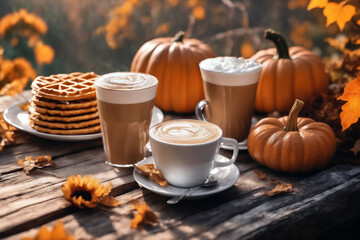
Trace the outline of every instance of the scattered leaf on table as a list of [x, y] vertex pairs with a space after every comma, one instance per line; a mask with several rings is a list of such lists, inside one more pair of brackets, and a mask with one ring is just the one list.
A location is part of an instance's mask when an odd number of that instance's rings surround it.
[[266, 174], [257, 169], [255, 169], [254, 172], [258, 178], [263, 180], [264, 179], [276, 185], [273, 189], [266, 192], [266, 195], [270, 197], [275, 195], [283, 193], [292, 192], [293, 190], [293, 185], [289, 183], [284, 183], [278, 180], [273, 179], [269, 178]]
[[328, 26], [333, 23], [336, 22], [342, 32], [343, 28], [344, 29], [346, 23], [349, 22], [356, 12], [356, 8], [352, 5], [348, 4], [347, 5], [348, 1], [343, 1], [339, 3], [331, 2], [332, 3], [327, 3], [324, 9], [323, 13], [327, 20], [326, 26]]
[[254, 172], [257, 176], [259, 179], [267, 179], [267, 177], [264, 173], [257, 169], [255, 169]]
[[307, 10], [310, 10], [316, 8], [323, 8], [328, 4], [328, 0], [311, 0], [307, 7]]
[[277, 184], [272, 190], [266, 192], [266, 195], [270, 197], [276, 195], [283, 193], [292, 192], [293, 188], [292, 184], [288, 183], [281, 183]]
[[48, 239], [67, 240], [71, 240], [75, 239], [75, 238], [67, 233], [61, 220], [59, 220], [53, 227], [50, 231], [49, 231], [44, 224], [39, 230], [35, 237], [25, 237], [21, 239], [23, 240]]
[[146, 165], [138, 166], [135, 165], [135, 168], [141, 172], [141, 174], [145, 176], [150, 178], [151, 180], [155, 182], [161, 186], [167, 186], [168, 184], [168, 183], [164, 178], [161, 173], [159, 169], [156, 169], [154, 164], [144, 164]]
[[139, 203], [141, 202], [135, 200], [132, 204], [132, 207], [137, 210], [137, 213], [134, 213], [134, 217], [130, 224], [130, 227], [135, 229], [140, 230], [142, 229], [144, 225], [148, 224], [151, 225], [155, 225], [158, 221], [158, 219], [155, 213], [150, 210], [149, 206], [145, 203]]
[[52, 161], [52, 157], [50, 156], [38, 156], [34, 158], [31, 157], [31, 156], [27, 156], [26, 155], [25, 160], [20, 159], [18, 160], [18, 164], [21, 165], [26, 173], [27, 174], [29, 174], [32, 169], [39, 168], [37, 169], [43, 168], [49, 166], [54, 166], [55, 164], [56, 163]]
[[120, 205], [121, 203], [116, 199], [112, 196], [106, 195], [108, 196], [101, 197], [100, 196], [99, 201], [102, 205], [110, 207], [115, 207]]
[[28, 101], [22, 104], [19, 104], [18, 106], [21, 110], [26, 111], [28, 111], [30, 107], [30, 101]]
[[3, 147], [11, 142], [15, 141], [14, 140], [14, 130], [16, 130], [17, 129], [10, 125], [4, 120], [3, 115], [1, 112], [0, 114], [0, 151], [2, 151]]
[[360, 151], [360, 139], [358, 139], [355, 143], [353, 147], [354, 148], [349, 149], [354, 153], [355, 157]]
[[337, 99], [340, 100], [347, 101], [341, 108], [342, 110], [340, 114], [341, 123], [342, 127], [342, 131], [344, 131], [352, 125], [352, 124], [357, 122], [360, 116], [360, 73], [357, 78], [351, 81], [345, 86], [344, 91], [344, 93]]

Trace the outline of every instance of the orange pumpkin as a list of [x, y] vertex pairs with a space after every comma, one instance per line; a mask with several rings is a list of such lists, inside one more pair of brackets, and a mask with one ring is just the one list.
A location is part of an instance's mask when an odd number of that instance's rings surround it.
[[285, 40], [280, 34], [272, 30], [265, 30], [265, 38], [272, 41], [277, 47], [259, 51], [251, 58], [261, 64], [263, 67], [257, 89], [255, 106], [255, 110], [259, 112], [265, 112], [269, 113], [274, 111], [287, 112], [296, 98], [305, 101], [325, 90], [329, 82], [329, 78], [324, 65], [318, 56], [302, 47], [296, 46], [289, 49]]
[[278, 118], [265, 118], [259, 121], [251, 130], [249, 135], [247, 144], [249, 153], [254, 160], [274, 170], [279, 171], [292, 173], [299, 172], [307, 172], [324, 167], [332, 158], [336, 150], [336, 144], [335, 135], [333, 131], [327, 124], [315, 121], [309, 118], [298, 118], [298, 115], [304, 103], [300, 100], [296, 100], [294, 105], [290, 111], [289, 116]]
[[173, 38], [169, 37], [161, 38], [157, 38], [149, 41], [142, 45], [134, 57], [131, 66], [131, 71], [147, 73], [157, 77], [159, 84], [155, 101], [155, 105], [165, 111], [173, 111], [179, 113], [188, 113], [193, 112], [197, 103], [204, 98], [204, 93], [202, 80], [199, 65], [201, 60], [216, 56], [209, 46], [197, 39], [184, 39], [184, 32], [180, 32]]

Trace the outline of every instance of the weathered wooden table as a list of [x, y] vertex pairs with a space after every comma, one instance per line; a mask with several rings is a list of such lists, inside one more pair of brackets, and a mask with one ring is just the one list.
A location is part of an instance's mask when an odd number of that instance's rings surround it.
[[[79, 239], [185, 239], [189, 238], [212, 239], [313, 239], [321, 237], [335, 239], [340, 236], [359, 237], [360, 203], [360, 166], [346, 164], [330, 164], [325, 170], [307, 175], [289, 175], [276, 173], [260, 166], [251, 159], [246, 151], [242, 151], [237, 160], [236, 165], [240, 171], [240, 178], [234, 186], [225, 191], [204, 199], [185, 200], [175, 205], [166, 205], [167, 197], [161, 196], [139, 187], [132, 175], [132, 170], [124, 171], [117, 171], [104, 163], [105, 159], [101, 139], [82, 142], [62, 142], [43, 139], [18, 131], [15, 143], [4, 148], [0, 155], [0, 238], [17, 239], [26, 236], [34, 236], [43, 223], [50, 229], [60, 218], [63, 222], [67, 231]], [[78, 174], [83, 175], [91, 175], [103, 182], [111, 181], [114, 187], [111, 194], [123, 204], [113, 208], [100, 208], [80, 210], [73, 207], [63, 198], [61, 187], [69, 176]], [[129, 228], [132, 217], [130, 200], [137, 199], [146, 202], [159, 218], [159, 225], [146, 227], [141, 231]], [[56, 163], [56, 167], [46, 169], [42, 172], [37, 171], [30, 175], [26, 175], [16, 161], [30, 155], [34, 156], [43, 155], [51, 155]], [[254, 173], [253, 169], [259, 169], [275, 179], [296, 184], [295, 192], [269, 197], [264, 193], [274, 187], [271, 183], [259, 179]], [[21, 97], [1, 97], [0, 107], [21, 99]]]

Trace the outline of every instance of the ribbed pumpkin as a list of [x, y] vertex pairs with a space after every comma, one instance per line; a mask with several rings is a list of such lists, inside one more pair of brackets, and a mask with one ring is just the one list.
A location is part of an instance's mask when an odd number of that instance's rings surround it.
[[269, 113], [274, 111], [285, 112], [289, 111], [295, 99], [299, 99], [306, 101], [322, 92], [327, 87], [329, 80], [328, 74], [325, 71], [324, 65], [318, 56], [302, 47], [296, 46], [289, 49], [285, 40], [280, 34], [272, 30], [265, 30], [265, 38], [271, 41], [275, 44], [276, 48], [272, 48], [265, 50], [261, 50], [251, 57], [254, 60], [263, 65], [263, 67], [258, 85], [255, 106], [255, 110], [259, 112], [265, 112]]
[[291, 173], [301, 172], [303, 173], [322, 168], [331, 160], [336, 150], [336, 144], [335, 135], [333, 131], [327, 124], [315, 121], [309, 118], [298, 118], [298, 115], [304, 103], [300, 100], [296, 100], [292, 108], [288, 117], [274, 118], [265, 118], [259, 121], [251, 130], [247, 141], [248, 151], [252, 158], [261, 164], [266, 166], [274, 170]]
[[137, 72], [148, 73], [158, 78], [159, 84], [155, 101], [155, 105], [165, 111], [171, 111], [179, 113], [188, 113], [193, 112], [197, 103], [204, 98], [204, 93], [202, 80], [199, 65], [201, 60], [216, 56], [209, 46], [197, 39], [184, 39], [184, 32], [180, 32], [173, 38], [169, 37], [161, 38], [157, 38], [149, 41], [142, 45], [134, 57], [131, 66], [131, 72]]

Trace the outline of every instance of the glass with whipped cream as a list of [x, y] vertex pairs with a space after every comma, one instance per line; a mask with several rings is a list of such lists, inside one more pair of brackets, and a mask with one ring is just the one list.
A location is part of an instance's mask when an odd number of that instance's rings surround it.
[[261, 65], [250, 59], [231, 57], [217, 57], [203, 60], [199, 65], [203, 80], [206, 100], [200, 101], [196, 108], [196, 114], [199, 119], [209, 121], [221, 127], [225, 137], [235, 138], [240, 142], [247, 138], [251, 125], [251, 120], [253, 113], [257, 87], [262, 67]]
[[[226, 138], [222, 137], [222, 131], [217, 125], [207, 122], [197, 120], [183, 119], [179, 119], [162, 122], [150, 128], [150, 143], [156, 167], [160, 170], [165, 179], [172, 185], [179, 187], [191, 187], [203, 183], [207, 178], [213, 168], [228, 166], [234, 163], [238, 154], [238, 142], [234, 139]], [[222, 145], [230, 146], [233, 151], [231, 159], [226, 158], [226, 160], [219, 161], [217, 157], [219, 149]]]
[[148, 133], [151, 121], [152, 115], [158, 83], [158, 81], [154, 76], [147, 74], [127, 72], [116, 72], [100, 76], [95, 81], [96, 94], [104, 148], [107, 163], [115, 167], [128, 167], [135, 163], [144, 159], [146, 147], [149, 137]]

